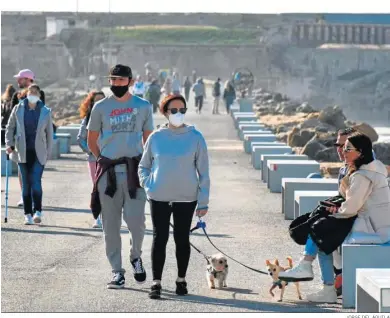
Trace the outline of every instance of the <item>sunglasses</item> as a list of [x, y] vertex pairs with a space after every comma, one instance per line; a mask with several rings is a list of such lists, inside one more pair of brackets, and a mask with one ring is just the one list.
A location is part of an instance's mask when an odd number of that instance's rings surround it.
[[344, 144], [335, 143], [334, 146], [338, 148], [344, 147]]
[[343, 148], [343, 151], [347, 153], [354, 151], [357, 151], [358, 153], [358, 150], [354, 148], [353, 148], [345, 147], [347, 148]]
[[178, 108], [180, 109], [176, 108], [172, 108], [168, 110], [172, 113], [170, 114], [175, 114], [179, 112], [182, 114], [185, 114], [187, 110], [187, 108]]

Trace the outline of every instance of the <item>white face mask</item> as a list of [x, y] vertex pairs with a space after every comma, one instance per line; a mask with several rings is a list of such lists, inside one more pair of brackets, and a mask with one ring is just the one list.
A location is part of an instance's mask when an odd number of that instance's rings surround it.
[[27, 95], [27, 98], [30, 103], [35, 104], [40, 100], [38, 96], [32, 95]]
[[169, 117], [169, 121], [172, 125], [176, 127], [180, 127], [182, 124], [183, 126], [185, 114], [182, 114], [179, 112], [175, 114], [170, 114]]

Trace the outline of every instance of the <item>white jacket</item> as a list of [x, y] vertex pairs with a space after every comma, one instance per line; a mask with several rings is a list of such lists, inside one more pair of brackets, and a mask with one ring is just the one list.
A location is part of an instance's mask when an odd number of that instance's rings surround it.
[[349, 176], [349, 186], [346, 192], [341, 194], [347, 199], [341, 206], [338, 212], [333, 217], [343, 218], [357, 216], [350, 234], [346, 239], [346, 243], [363, 244], [382, 244], [390, 241], [390, 190], [387, 179], [387, 171], [385, 166], [380, 160], [375, 160], [366, 165], [362, 165], [359, 170], [353, 173]]

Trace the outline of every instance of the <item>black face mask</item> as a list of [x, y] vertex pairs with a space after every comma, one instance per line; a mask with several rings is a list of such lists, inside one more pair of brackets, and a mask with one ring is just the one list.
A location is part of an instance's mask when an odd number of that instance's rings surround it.
[[127, 92], [128, 92], [129, 88], [128, 86], [113, 86], [113, 84], [110, 88], [114, 95], [119, 98], [123, 97]]

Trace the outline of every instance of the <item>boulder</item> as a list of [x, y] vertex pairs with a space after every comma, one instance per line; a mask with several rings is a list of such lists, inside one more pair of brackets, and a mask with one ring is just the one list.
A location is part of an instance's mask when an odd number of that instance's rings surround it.
[[314, 159], [318, 161], [327, 162], [337, 162], [339, 159], [336, 148], [334, 147], [329, 147], [327, 148], [326, 148], [317, 152], [316, 155]]
[[315, 110], [307, 103], [303, 103], [297, 108], [297, 112], [308, 113], [313, 113], [317, 111]]
[[327, 148], [319, 142], [316, 137], [313, 137], [304, 147], [301, 152], [301, 154], [305, 154], [310, 158], [314, 160], [315, 160], [316, 156], [318, 152], [323, 150]]
[[288, 133], [280, 133], [276, 135], [277, 140], [283, 142], [287, 143], [288, 135]]
[[320, 126], [315, 127], [315, 131], [318, 132], [322, 133], [327, 132], [329, 131], [328, 127], [324, 126], [326, 125], [321, 124]]
[[316, 118], [309, 118], [311, 119], [307, 119], [300, 124], [300, 128], [304, 129], [307, 128], [315, 128], [324, 125]]
[[303, 142], [304, 143], [303, 146], [309, 141], [316, 135], [314, 131], [306, 130], [301, 130], [300, 134]]
[[273, 98], [276, 102], [281, 102], [283, 99], [282, 95], [280, 93], [276, 93]]
[[287, 130], [286, 126], [282, 125], [278, 126], [276, 129], [276, 133], [288, 132], [287, 131]]
[[285, 115], [291, 115], [295, 113], [297, 108], [297, 104], [290, 101], [284, 101], [280, 103], [279, 103], [275, 109], [276, 111]]
[[332, 107], [328, 107], [322, 110], [319, 115], [318, 119], [323, 123], [333, 126], [338, 130], [340, 129], [344, 129], [346, 127], [345, 122], [346, 118], [340, 107], [336, 106]]
[[380, 143], [374, 143], [373, 148], [374, 151], [377, 159], [383, 162], [384, 164], [389, 165], [390, 165], [390, 143], [382, 142], [378, 142]]
[[307, 130], [301, 130], [297, 127], [294, 127], [290, 133], [289, 133], [287, 141], [288, 141], [288, 145], [292, 147], [303, 147], [315, 134], [315, 132]]

